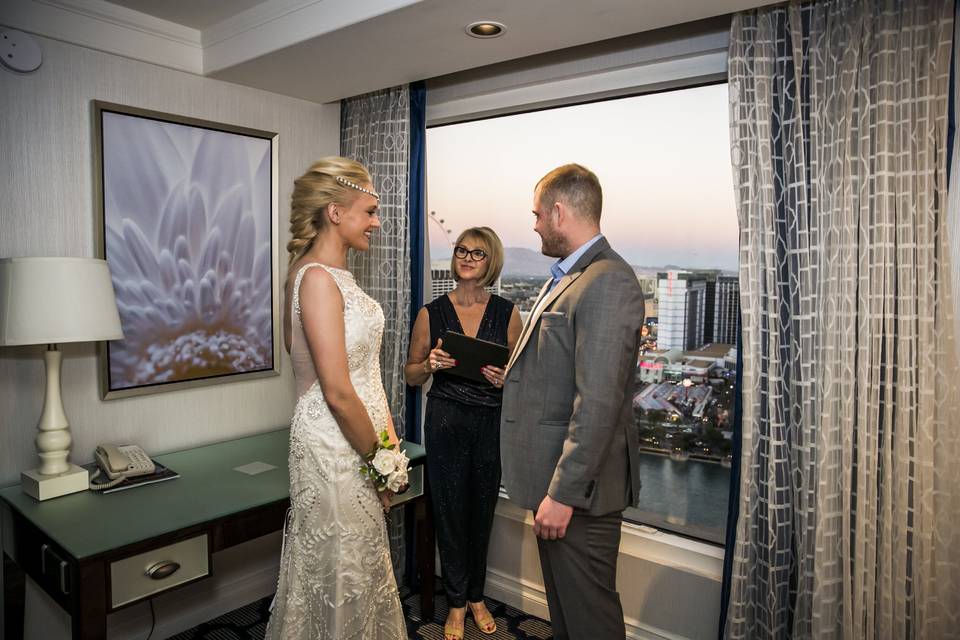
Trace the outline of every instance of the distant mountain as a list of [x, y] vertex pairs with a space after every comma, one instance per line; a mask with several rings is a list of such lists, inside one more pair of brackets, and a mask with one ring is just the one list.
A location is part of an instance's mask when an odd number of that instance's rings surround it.
[[531, 249], [516, 247], [505, 247], [504, 252], [504, 261], [503, 276], [524, 277], [548, 277], [550, 267], [556, 260]]
[[[545, 256], [537, 251], [519, 247], [505, 247], [505, 259], [502, 275], [506, 277], [536, 277], [540, 278], [549, 276], [549, 268], [557, 259]], [[689, 267], [673, 264], [660, 265], [662, 266], [646, 265], [631, 265], [637, 274], [650, 277], [658, 273], [673, 270], [697, 270], [697, 268]], [[726, 269], [719, 269], [724, 274], [736, 275], [737, 272]], [[442, 267], [446, 267], [446, 261]]]

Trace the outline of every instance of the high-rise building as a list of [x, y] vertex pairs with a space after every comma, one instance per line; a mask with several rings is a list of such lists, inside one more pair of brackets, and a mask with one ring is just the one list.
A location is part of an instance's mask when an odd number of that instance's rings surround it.
[[636, 277], [646, 300], [656, 299], [658, 282], [657, 278], [652, 276], [638, 275]]
[[740, 307], [739, 284], [738, 276], [724, 275], [717, 277], [713, 318], [713, 328], [712, 342], [736, 345], [740, 329], [739, 324], [739, 311]]
[[693, 350], [704, 344], [704, 309], [706, 301], [706, 277], [702, 274], [680, 271], [669, 271], [658, 273], [658, 297], [659, 301], [657, 345], [660, 350], [670, 349]]
[[435, 299], [442, 295], [451, 291], [455, 288], [456, 282], [453, 278], [449, 268], [431, 268], [430, 272], [431, 280], [431, 292], [428, 301]]
[[704, 341], [707, 342], [711, 341], [714, 333], [714, 322], [717, 280], [720, 275], [720, 271], [713, 269], [696, 269], [690, 271], [699, 276], [703, 276], [705, 283], [704, 318]]

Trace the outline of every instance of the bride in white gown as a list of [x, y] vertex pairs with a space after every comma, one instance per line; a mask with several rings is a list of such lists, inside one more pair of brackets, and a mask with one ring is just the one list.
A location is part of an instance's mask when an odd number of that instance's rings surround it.
[[299, 396], [291, 424], [289, 461], [291, 510], [288, 517], [277, 591], [265, 638], [278, 640], [371, 639], [395, 640], [407, 637], [391, 563], [383, 510], [389, 498], [388, 492], [379, 493], [359, 472], [364, 456], [377, 447], [377, 434], [386, 428], [392, 442], [398, 442], [380, 376], [379, 356], [384, 319], [380, 306], [361, 290], [346, 267], [347, 249], [368, 250], [371, 233], [380, 227], [377, 196], [366, 168], [353, 161], [333, 156], [319, 161], [294, 183], [291, 218], [290, 264], [286, 286], [285, 341], [292, 360]]

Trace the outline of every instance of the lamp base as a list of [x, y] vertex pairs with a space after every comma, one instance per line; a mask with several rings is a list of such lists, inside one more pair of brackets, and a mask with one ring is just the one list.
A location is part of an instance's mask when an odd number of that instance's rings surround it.
[[71, 463], [67, 471], [56, 475], [41, 475], [37, 469], [21, 472], [21, 486], [24, 492], [40, 502], [49, 499], [89, 489], [89, 471]]

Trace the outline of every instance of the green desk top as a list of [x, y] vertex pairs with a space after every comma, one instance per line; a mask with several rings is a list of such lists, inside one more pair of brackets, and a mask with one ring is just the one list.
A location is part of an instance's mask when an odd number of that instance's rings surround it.
[[[179, 473], [180, 478], [108, 494], [84, 491], [42, 502], [35, 501], [16, 485], [0, 489], [0, 497], [79, 560], [144, 540], [285, 499], [289, 494], [288, 459], [289, 430], [285, 429], [157, 456], [155, 460]], [[233, 468], [256, 461], [272, 464], [277, 468], [252, 476], [239, 472]], [[423, 446], [404, 442], [403, 447], [412, 463], [425, 457]]]

